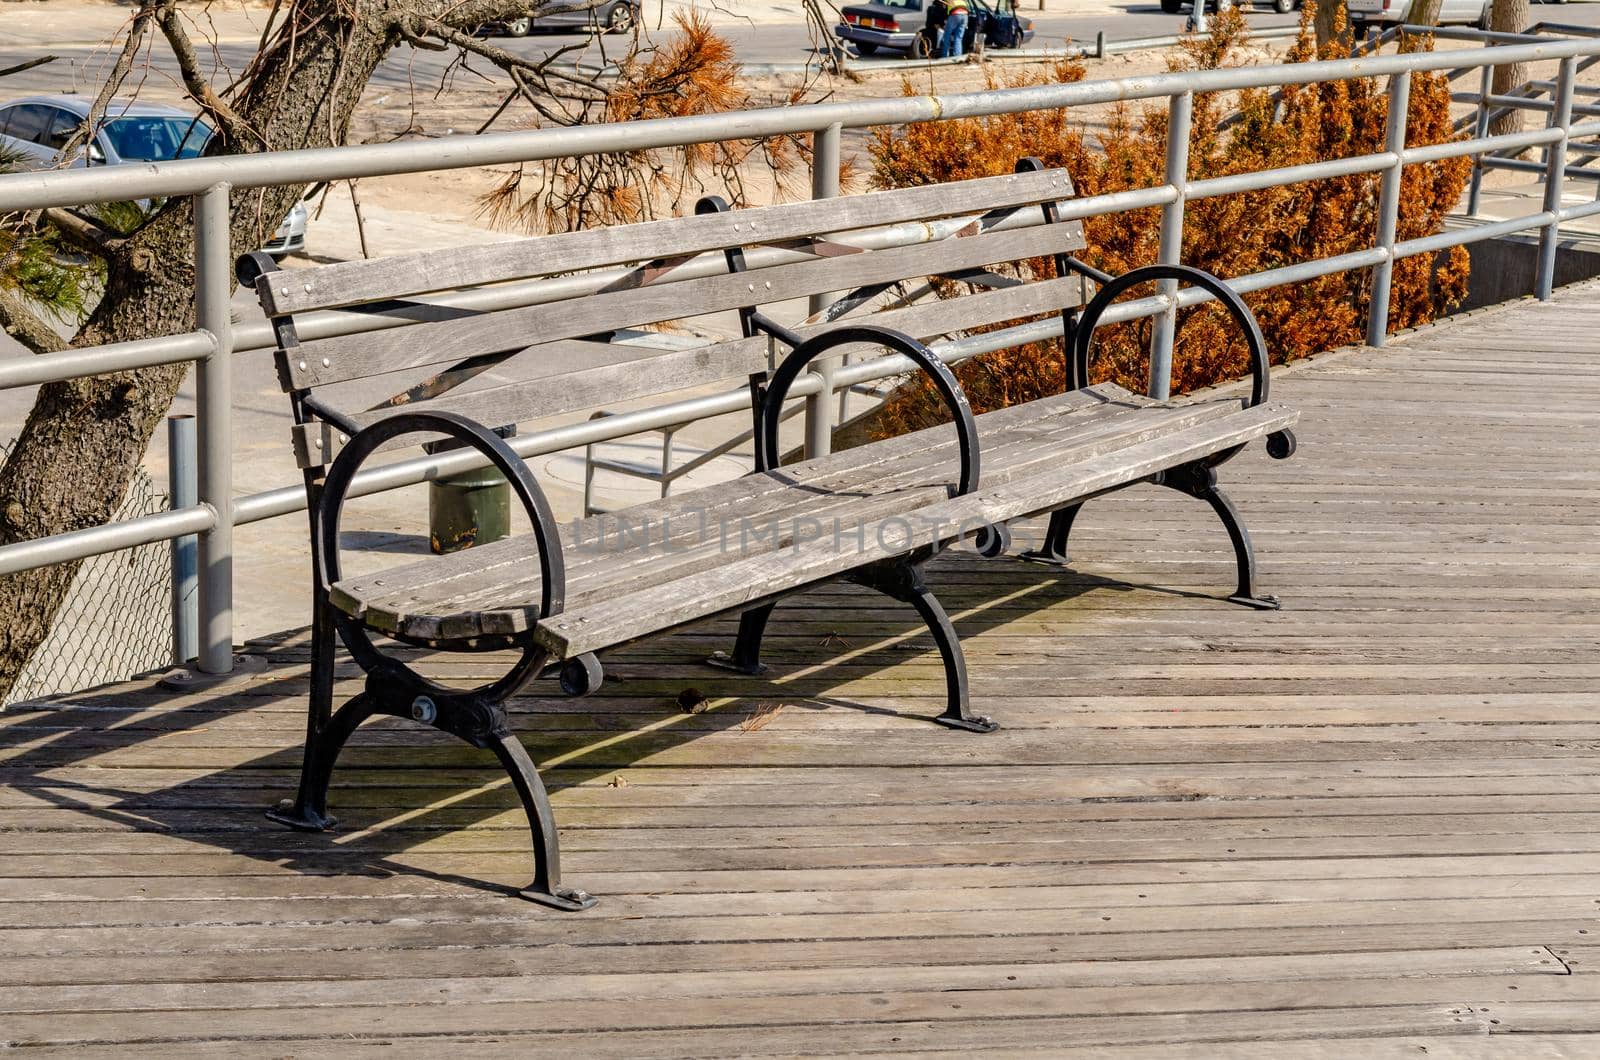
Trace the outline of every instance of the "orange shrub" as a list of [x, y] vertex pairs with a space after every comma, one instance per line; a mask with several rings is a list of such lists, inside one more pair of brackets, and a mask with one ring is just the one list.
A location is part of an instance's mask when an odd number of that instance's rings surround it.
[[[1069, 170], [1079, 197], [1154, 186], [1164, 182], [1167, 111], [1165, 105], [1117, 109], [1093, 145], [1065, 109], [877, 130], [871, 148], [876, 186], [899, 187], [1005, 173], [1025, 154]], [[1188, 178], [1196, 180], [1381, 152], [1388, 106], [1383, 86], [1363, 79], [1285, 87], [1277, 98], [1268, 90], [1195, 97]], [[1365, 174], [1188, 202], [1181, 260], [1225, 278], [1371, 248], [1375, 233], [1379, 175]], [[1358, 270], [1246, 296], [1261, 325], [1275, 364], [1362, 339], [1370, 271]], [[1050, 342], [984, 355], [957, 368], [975, 408], [982, 411], [1061, 391], [1064, 380], [1060, 344]], [[1172, 379], [1175, 394], [1248, 373], [1246, 346], [1220, 308], [1204, 305], [1181, 312]], [[1457, 249], [1403, 260], [1394, 270], [1389, 327], [1407, 327], [1434, 318], [1465, 296], [1467, 252]], [[1438, 232], [1471, 173], [1467, 158], [1405, 168], [1397, 238], [1408, 239]], [[1087, 219], [1085, 262], [1115, 275], [1156, 260], [1161, 211], [1148, 209]], [[1141, 391], [1145, 384], [1150, 320], [1100, 329], [1092, 374]], [[1408, 145], [1432, 144], [1452, 139], [1448, 84], [1440, 74], [1412, 74]], [[1175, 70], [1234, 66], [1246, 29], [1236, 9], [1214, 20], [1211, 33], [1189, 42], [1169, 65]], [[886, 434], [938, 421], [941, 406], [925, 385], [916, 382], [899, 390], [883, 411]], [[1082, 79], [1083, 67], [1066, 63], [990, 82], [992, 87], [1018, 87]], [[1317, 58], [1308, 3], [1289, 62]], [[1023, 273], [1051, 276], [1052, 265], [1042, 260], [1021, 264]]]

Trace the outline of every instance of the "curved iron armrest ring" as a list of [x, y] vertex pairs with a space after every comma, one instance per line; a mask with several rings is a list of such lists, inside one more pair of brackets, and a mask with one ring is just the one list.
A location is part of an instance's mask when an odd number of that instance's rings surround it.
[[[1249, 352], [1252, 377], [1251, 395], [1244, 408], [1260, 405], [1268, 399], [1270, 386], [1270, 363], [1264, 337], [1254, 315], [1238, 294], [1224, 281], [1212, 274], [1190, 266], [1158, 264], [1134, 269], [1103, 284], [1080, 318], [1070, 353], [1076, 378], [1087, 385], [1090, 346], [1101, 317], [1119, 295], [1142, 283], [1167, 279], [1188, 283], [1211, 293], [1227, 311], [1244, 334]], [[1293, 434], [1286, 429], [1267, 436], [1268, 454], [1280, 460], [1292, 455], [1296, 446]], [[1202, 462], [1207, 466], [1216, 467], [1235, 456], [1245, 446], [1239, 445], [1212, 455]]]
[[[314, 561], [325, 592], [340, 580], [338, 540], [342, 508], [354, 476], [367, 457], [386, 442], [403, 435], [421, 433], [442, 434], [483, 453], [505, 477], [527, 511], [538, 548], [541, 580], [539, 618], [548, 618], [563, 611], [566, 585], [560, 538], [545, 495], [527, 467], [500, 437], [463, 415], [436, 411], [411, 411], [384, 418], [357, 433], [335, 459], [326, 478], [318, 513], [318, 537], [313, 541]], [[362, 625], [335, 609], [330, 609], [346, 646], [368, 672], [379, 666], [405, 668], [377, 651]], [[514, 689], [538, 670], [546, 653], [525, 643], [523, 659], [507, 675], [475, 692], [493, 695], [505, 688]], [[431, 688], [439, 687], [413, 674], [414, 679]]]
[[924, 344], [899, 331], [874, 325], [854, 325], [829, 331], [803, 342], [787, 355], [774, 372], [763, 393], [758, 415], [755, 458], [757, 471], [771, 471], [776, 465], [778, 449], [778, 430], [783, 404], [791, 387], [808, 363], [835, 347], [857, 343], [867, 343], [890, 349], [911, 359], [930, 379], [954, 415], [960, 449], [961, 466], [959, 483], [953, 494], [958, 496], [976, 491], [980, 477], [980, 448], [975, 420], [961, 385], [948, 366]]

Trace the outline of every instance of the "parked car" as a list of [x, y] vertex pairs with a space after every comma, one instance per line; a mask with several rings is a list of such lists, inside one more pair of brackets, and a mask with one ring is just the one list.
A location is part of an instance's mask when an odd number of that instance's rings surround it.
[[[1421, 0], [1348, 0], [1349, 18], [1359, 34], [1366, 25], [1394, 24], [1408, 21], [1412, 10]], [[1486, 27], [1491, 0], [1443, 0], [1438, 25], [1464, 24]], [[1303, 0], [1259, 0], [1277, 13], [1288, 13], [1303, 6]], [[1161, 0], [1162, 11], [1170, 14], [1178, 13], [1191, 5], [1190, 0]], [[1537, 0], [1542, 3], [1564, 4], [1568, 0]], [[1215, 10], [1216, 0], [1205, 0], [1208, 10]], [[1234, 0], [1238, 6], [1249, 6], [1249, 0]]]
[[[1261, 0], [1265, 6], [1278, 13], [1289, 13], [1303, 6], [1303, 0]], [[1185, 8], [1193, 5], [1186, 0], [1161, 0], [1162, 11], [1169, 14], [1179, 13]], [[1235, 0], [1235, 7], [1251, 7], [1250, 0]], [[1216, 11], [1216, 0], [1206, 0], [1207, 10]]]
[[581, 0], [569, 0], [559, 6], [540, 11], [537, 18], [527, 16], [506, 21], [486, 23], [478, 32], [487, 35], [527, 36], [534, 29], [579, 27], [614, 33], [629, 32], [641, 19], [642, 0], [601, 0], [595, 4]]
[[[85, 151], [80, 148], [70, 160], [61, 158], [62, 149], [88, 116], [92, 102], [88, 97], [67, 94], [28, 97], [0, 104], [0, 143], [28, 169], [41, 170], [62, 166], [112, 165], [191, 158], [200, 155], [214, 133], [211, 127], [199, 117], [172, 106], [114, 99]], [[307, 211], [298, 201], [263, 250], [275, 256], [304, 250], [306, 240]]]
[[[874, 0], [869, 3], [846, 6], [841, 11], [842, 20], [835, 28], [836, 37], [852, 44], [861, 56], [871, 56], [881, 48], [900, 50], [911, 58], [927, 58], [936, 50], [944, 0]], [[968, 54], [981, 49], [975, 46], [980, 40], [985, 47], [1016, 48], [1031, 40], [1035, 32], [1032, 21], [1018, 13], [1014, 0], [969, 0], [970, 15], [964, 49]]]
[[[1412, 9], [1419, 5], [1419, 0], [1348, 0], [1349, 19], [1359, 35], [1367, 25], [1379, 26], [1410, 21]], [[1438, 21], [1439, 25], [1471, 25], [1483, 28], [1488, 26], [1490, 0], [1442, 0]]]

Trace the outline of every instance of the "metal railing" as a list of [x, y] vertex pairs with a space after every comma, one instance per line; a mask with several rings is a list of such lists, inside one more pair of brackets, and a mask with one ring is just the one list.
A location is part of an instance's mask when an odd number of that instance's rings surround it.
[[[1161, 260], [1178, 260], [1186, 204], [1194, 200], [1346, 175], [1380, 174], [1379, 214], [1372, 248], [1229, 279], [1242, 294], [1355, 269], [1372, 269], [1368, 342], [1383, 344], [1393, 263], [1398, 259], [1521, 231], [1540, 231], [1536, 294], [1549, 297], [1560, 223], [1600, 213], [1600, 202], [1563, 207], [1559, 193], [1570, 143], [1600, 134], [1600, 119], [1574, 123], [1573, 90], [1577, 60], [1600, 56], [1600, 40], [1556, 39], [1506, 44], [1465, 56], [1462, 52], [1369, 55], [1343, 60], [1198, 71], [972, 93], [826, 103], [703, 116], [374, 145], [195, 159], [122, 168], [95, 168], [0, 176], [0, 212], [143, 198], [187, 196], [193, 200], [196, 283], [195, 331], [0, 362], [0, 389], [141, 367], [188, 362], [197, 364], [198, 501], [161, 514], [0, 546], [0, 575], [195, 533], [199, 538], [200, 669], [218, 674], [231, 668], [233, 528], [305, 508], [299, 483], [235, 499], [232, 495], [230, 368], [234, 355], [273, 347], [267, 322], [234, 325], [229, 314], [232, 274], [228, 203], [234, 190], [522, 162], [796, 134], [812, 134], [817, 159], [837, 160], [842, 130], [958, 119], [1136, 100], [1167, 99], [1173, 140], [1163, 184], [1063, 203], [1061, 221], [1158, 206], [1162, 212]], [[1194, 95], [1365, 77], [1388, 77], [1391, 106], [1384, 149], [1371, 155], [1192, 181], [1185, 168]], [[1402, 166], [1527, 147], [1546, 148], [1546, 191], [1541, 212], [1509, 220], [1405, 241], [1395, 239]], [[1554, 104], [1542, 129], [1407, 148], [1405, 102], [1415, 72], [1559, 61]], [[745, 409], [749, 394], [741, 388], [520, 436], [508, 443], [525, 459]], [[901, 357], [882, 357], [810, 373], [790, 393], [807, 401], [807, 438], [816, 452], [828, 446], [830, 394], [909, 370]], [[1115, 307], [1106, 322], [1159, 315], [1149, 391], [1164, 398], [1170, 386], [1171, 318], [1178, 308], [1209, 300], [1203, 291], [1161, 292]], [[376, 493], [483, 466], [476, 451], [464, 450], [395, 462], [360, 474], [351, 495]], [[949, 362], [1062, 334], [1058, 317], [934, 344]], [[535, 304], [582, 277], [455, 293], [440, 302], [482, 308]], [[372, 317], [327, 311], [306, 316], [299, 329], [303, 339], [372, 329]], [[831, 195], [833, 166], [825, 164], [813, 190]]]

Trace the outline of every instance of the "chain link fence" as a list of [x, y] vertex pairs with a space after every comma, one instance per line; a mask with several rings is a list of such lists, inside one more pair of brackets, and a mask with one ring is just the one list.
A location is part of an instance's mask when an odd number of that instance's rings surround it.
[[[3, 705], [121, 680], [165, 665], [171, 661], [172, 641], [170, 610], [171, 558], [169, 543], [157, 542], [83, 560], [48, 636], [5, 697]], [[168, 508], [168, 496], [141, 468], [132, 479], [127, 498], [115, 517], [119, 520], [152, 514]], [[0, 461], [9, 450], [10, 442], [0, 444]]]

